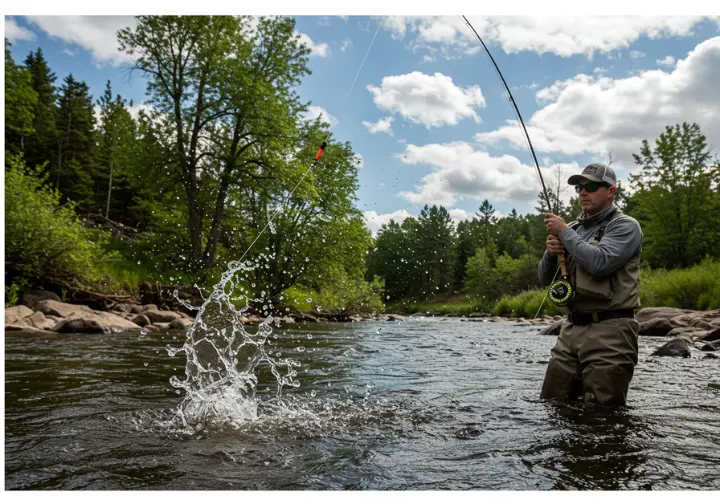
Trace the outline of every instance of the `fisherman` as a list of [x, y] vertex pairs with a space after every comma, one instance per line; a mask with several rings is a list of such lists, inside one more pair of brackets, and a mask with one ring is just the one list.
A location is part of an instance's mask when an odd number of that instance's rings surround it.
[[643, 238], [640, 226], [636, 220], [620, 211], [614, 202], [617, 180], [613, 169], [603, 164], [591, 163], [579, 174], [572, 175], [568, 180], [578, 193], [582, 212], [575, 223], [566, 224], [564, 219], [550, 212], [546, 213], [545, 226], [550, 235], [546, 239], [546, 251], [538, 266], [539, 278], [544, 285], [551, 284], [558, 268], [558, 254], [565, 253], [569, 280], [575, 291], [575, 296], [567, 304], [567, 321], [563, 322], [557, 342], [553, 348], [540, 395], [541, 399], [573, 400], [581, 397], [584, 402], [606, 406], [625, 405], [628, 390], [638, 358], [638, 324], [633, 311], [640, 306], [639, 291], [639, 264]]

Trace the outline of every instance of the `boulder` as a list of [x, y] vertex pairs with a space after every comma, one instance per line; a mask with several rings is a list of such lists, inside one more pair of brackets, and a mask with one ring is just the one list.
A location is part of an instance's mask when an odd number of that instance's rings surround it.
[[142, 315], [146, 316], [153, 324], [158, 323], [168, 323], [176, 319], [180, 318], [180, 316], [177, 312], [169, 311], [151, 310], [153, 309], [142, 312]]
[[689, 326], [707, 330], [711, 330], [716, 327], [720, 327], [720, 319], [716, 322], [713, 320], [709, 320], [702, 316], [697, 316], [691, 320]]
[[183, 330], [188, 328], [191, 327], [193, 322], [188, 320], [188, 319], [180, 317], [171, 321], [168, 326], [171, 329], [183, 329]]
[[720, 327], [716, 327], [698, 338], [698, 340], [703, 341], [709, 342], [716, 341], [720, 340]]
[[55, 325], [52, 330], [56, 332], [62, 332], [95, 333], [99, 332], [106, 333], [114, 333], [140, 329], [138, 325], [114, 314], [102, 312], [92, 312], [90, 313], [79, 313], [63, 320]]
[[16, 323], [20, 320], [33, 314], [33, 310], [24, 305], [18, 305], [5, 309], [5, 325], [17, 325]]
[[676, 327], [666, 334], [666, 336], [671, 338], [678, 337], [684, 335], [691, 337], [698, 334], [704, 334], [705, 331], [700, 331], [696, 328], [688, 327]]
[[647, 320], [645, 320], [639, 323], [638, 335], [661, 336], [666, 336], [673, 328], [671, 322], [666, 318], [657, 317]]
[[690, 352], [688, 340], [684, 338], [676, 338], [666, 343], [650, 355], [654, 356], [658, 356], [681, 357], [686, 358], [691, 356]]
[[146, 315], [142, 314], [137, 314], [131, 321], [141, 327], [144, 327], [151, 324], [150, 320]]
[[703, 356], [702, 360], [713, 359], [717, 359], [719, 358], [717, 355], [710, 353]]
[[146, 326], [143, 328], [149, 331], [156, 332], [160, 331], [160, 328], [152, 324]]
[[688, 310], [668, 307], [648, 307], [637, 312], [636, 316], [636, 320], [640, 323], [650, 320], [654, 318], [672, 319], [676, 317], [690, 313], [696, 313], [692, 310]]
[[61, 298], [53, 292], [34, 289], [21, 292], [19, 299], [20, 304], [28, 306], [32, 309], [36, 309], [37, 303], [44, 300], [52, 300], [57, 302], [61, 302]]
[[154, 304], [147, 304], [145, 305], [136, 305], [132, 306], [131, 311], [131, 313], [134, 313], [139, 314], [149, 310], [158, 310], [158, 307]]
[[561, 331], [561, 328], [565, 320], [561, 319], [562, 320], [556, 321], [548, 327], [539, 332], [540, 335], [559, 335]]
[[386, 320], [389, 321], [405, 321], [405, 317], [395, 314], [389, 314], [387, 315], [386, 316]]
[[44, 314], [40, 311], [36, 311], [30, 316], [25, 318], [32, 326], [38, 329], [47, 331], [51, 331], [57, 323], [52, 319], [46, 318]]
[[716, 341], [714, 342], [710, 342], [703, 345], [700, 349], [701, 351], [710, 352], [716, 351], [720, 351], [720, 341]]
[[65, 318], [71, 317], [76, 314], [87, 313], [94, 313], [88, 306], [64, 303], [53, 300], [44, 300], [37, 303], [36, 309], [46, 315], [53, 315]]

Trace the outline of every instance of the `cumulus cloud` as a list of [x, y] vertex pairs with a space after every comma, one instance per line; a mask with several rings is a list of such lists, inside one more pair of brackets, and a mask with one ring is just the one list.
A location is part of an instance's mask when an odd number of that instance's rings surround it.
[[645, 57], [646, 55], [644, 52], [635, 50], [631, 50], [633, 51], [630, 51], [630, 55], [631, 59], [639, 59]]
[[332, 128], [336, 127], [339, 122], [337, 118], [329, 113], [327, 110], [320, 106], [310, 105], [307, 111], [302, 115], [303, 119], [310, 121], [314, 121], [318, 117], [320, 117], [322, 121], [329, 124]]
[[316, 56], [324, 58], [330, 56], [331, 53], [329, 45], [326, 43], [316, 43], [312, 40], [310, 36], [304, 33], [298, 33], [296, 34], [301, 43], [306, 45], [310, 48], [311, 52], [311, 56]]
[[379, 132], [383, 133], [387, 133], [388, 135], [393, 136], [392, 126], [393, 116], [387, 116], [389, 117], [382, 118], [375, 122], [363, 121], [362, 120], [362, 124], [367, 128], [370, 133], [374, 134]]
[[36, 37], [34, 33], [26, 28], [18, 25], [14, 18], [10, 17], [5, 17], [5, 37], [12, 43], [28, 40], [35, 40]]
[[669, 55], [665, 57], [666, 58], [656, 60], [656, 63], [662, 66], [670, 67], [674, 67], [676, 61], [674, 57], [670, 55]]
[[406, 210], [402, 209], [391, 213], [382, 214], [378, 214], [374, 211], [367, 211], [363, 212], [364, 218], [367, 226], [370, 230], [373, 236], [375, 236], [382, 226], [384, 224], [388, 224], [393, 219], [397, 224], [402, 222], [411, 215]]
[[[611, 148], [617, 161], [632, 164], [632, 153], [638, 151], [643, 139], [653, 140], [669, 125], [685, 122], [697, 122], [708, 139], [720, 139], [720, 86], [716, 85], [720, 78], [720, 36], [699, 43], [672, 71], [656, 70], [643, 71], [633, 76], [621, 79], [580, 75], [554, 84], [539, 91], [536, 96], [545, 106], [533, 114], [527, 122], [529, 132], [536, 150], [574, 155], [583, 153], [604, 154]], [[508, 121], [506, 125], [494, 131], [475, 134], [475, 139], [482, 144], [509, 143], [517, 149], [525, 149], [525, 143], [520, 129], [515, 121]]]
[[49, 35], [69, 43], [75, 44], [91, 52], [97, 64], [109, 63], [115, 66], [132, 61], [130, 56], [118, 50], [117, 31], [123, 28], [136, 26], [136, 22], [133, 16], [27, 16], [28, 21], [41, 29]]
[[485, 107], [486, 101], [479, 86], [470, 86], [463, 88], [455, 85], [451, 77], [438, 73], [428, 75], [416, 71], [408, 74], [384, 77], [379, 87], [368, 84], [367, 88], [373, 96], [374, 102], [379, 109], [393, 113], [397, 113], [412, 123], [424, 125], [428, 128], [450, 125], [455, 125], [464, 118], [471, 118], [478, 123], [482, 121], [474, 109]]
[[454, 223], [456, 224], [462, 221], [468, 220], [472, 218], [472, 214], [471, 214], [466, 211], [462, 209], [456, 208], [447, 210]]
[[[470, 22], [486, 43], [500, 45], [506, 53], [533, 51], [541, 54], [550, 53], [565, 57], [580, 54], [590, 57], [596, 52], [605, 53], [628, 47], [643, 36], [653, 39], [666, 36], [687, 36], [692, 34], [692, 27], [707, 18], [699, 16], [588, 16], [577, 17], [557, 16], [552, 17], [494, 16], [468, 16]], [[409, 38], [409, 47], [414, 50], [426, 48], [439, 48], [445, 57], [476, 52], [482, 49], [462, 18], [458, 16], [394, 16], [382, 18], [381, 26], [397, 39]], [[711, 18], [717, 23], [719, 18]]]
[[[407, 145], [404, 153], [396, 156], [402, 162], [409, 165], [425, 164], [431, 166], [433, 171], [422, 178], [415, 191], [405, 191], [399, 194], [414, 205], [435, 204], [447, 206], [453, 205], [459, 200], [470, 199], [480, 201], [487, 198], [492, 201], [527, 203], [534, 200], [540, 188], [539, 180], [534, 166], [522, 162], [512, 155], [492, 156], [487, 152], [477, 149], [469, 142], [453, 142], [443, 144]], [[543, 177], [547, 181], [552, 179], [554, 171], [561, 168], [564, 172], [580, 170], [576, 163], [567, 163], [542, 166]]]
[[345, 52], [346, 50], [352, 46], [352, 42], [348, 37], [341, 42], [341, 49], [340, 47], [341, 52]]

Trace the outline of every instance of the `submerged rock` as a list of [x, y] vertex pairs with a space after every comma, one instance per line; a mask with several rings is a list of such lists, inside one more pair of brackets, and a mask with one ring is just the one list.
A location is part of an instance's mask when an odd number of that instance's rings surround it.
[[680, 338], [675, 338], [667, 343], [651, 354], [653, 356], [658, 356], [681, 357], [685, 358], [690, 357], [691, 353], [690, 352], [688, 339]]
[[561, 331], [561, 327], [566, 320], [562, 319], [553, 323], [548, 327], [539, 332], [540, 335], [559, 335]]
[[72, 332], [83, 333], [114, 333], [137, 329], [140, 329], [140, 326], [130, 321], [116, 315], [104, 312], [78, 313], [77, 314], [63, 320], [55, 325], [52, 330], [55, 332], [66, 333]]
[[716, 341], [714, 342], [710, 342], [702, 346], [699, 350], [709, 352], [716, 351], [720, 351], [720, 341]]

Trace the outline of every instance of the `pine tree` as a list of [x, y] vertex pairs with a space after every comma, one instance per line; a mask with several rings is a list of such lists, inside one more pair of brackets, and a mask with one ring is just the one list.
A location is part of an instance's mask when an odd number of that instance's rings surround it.
[[71, 73], [65, 78], [60, 94], [57, 126], [59, 135], [59, 144], [58, 167], [54, 172], [51, 180], [65, 197], [76, 202], [83, 208], [97, 208], [94, 202], [94, 177], [95, 173], [94, 150], [95, 146], [94, 133], [94, 116], [92, 100], [86, 82], [76, 81]]
[[58, 138], [58, 133], [56, 125], [57, 109], [57, 91], [54, 83], [57, 77], [50, 69], [43, 55], [42, 51], [39, 47], [35, 53], [30, 52], [25, 60], [25, 64], [30, 74], [32, 87], [38, 95], [38, 99], [33, 109], [33, 127], [34, 133], [28, 137], [25, 146], [25, 158], [28, 166], [39, 166], [48, 161], [46, 172], [57, 170]]

